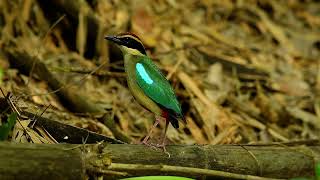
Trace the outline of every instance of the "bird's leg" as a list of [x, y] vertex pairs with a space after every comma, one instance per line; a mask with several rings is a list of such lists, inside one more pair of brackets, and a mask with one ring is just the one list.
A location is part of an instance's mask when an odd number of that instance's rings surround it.
[[165, 146], [166, 134], [168, 128], [169, 122], [170, 121], [166, 120], [166, 124], [165, 129], [162, 135], [162, 143], [160, 144], [152, 144], [148, 143], [148, 141], [153, 131], [157, 126], [160, 122], [160, 121], [159, 117], [156, 117], [156, 120], [152, 127], [150, 129], [146, 137], [143, 139], [142, 144], [144, 144], [150, 147], [155, 148], [162, 148], [165, 154], [166, 153], [170, 159], [170, 156], [169, 151], [168, 153]]
[[159, 117], [154, 118], [156, 119], [156, 120], [153, 125], [150, 129], [146, 137], [143, 139], [142, 144], [148, 145], [149, 147], [148, 141], [155, 127], [156, 129], [157, 125], [161, 122], [160, 121]]
[[165, 130], [163, 131], [162, 138], [162, 142], [159, 147], [164, 147], [165, 150], [165, 147], [166, 135], [169, 123], [169, 122], [170, 121], [166, 120]]
[[166, 119], [166, 121], [165, 130], [163, 131], [162, 138], [162, 143], [160, 144], [155, 145], [159, 148], [162, 148], [165, 154], [166, 153], [170, 158], [170, 154], [168, 151], [167, 153], [165, 141], [166, 141], [166, 135], [169, 123], [169, 120]]

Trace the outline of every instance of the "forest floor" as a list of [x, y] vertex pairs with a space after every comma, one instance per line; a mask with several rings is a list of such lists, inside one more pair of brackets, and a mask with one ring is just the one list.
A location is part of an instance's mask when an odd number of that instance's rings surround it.
[[[127, 88], [121, 53], [118, 48], [105, 40], [103, 36], [130, 31], [139, 36], [144, 43], [148, 54], [161, 69], [170, 81], [181, 103], [187, 124], [180, 124], [179, 130], [169, 126], [167, 137], [168, 144], [223, 144], [284, 142], [297, 140], [316, 139], [320, 137], [320, 7], [319, 1], [279, 0], [220, 1], [190, 0], [179, 3], [175, 0], [97, 1], [46, 1], [26, 0], [21, 3], [17, 1], [3, 0], [0, 4], [0, 45], [1, 89], [6, 93], [11, 92], [11, 101], [22, 111], [26, 111], [54, 120], [85, 129], [126, 142], [137, 143], [142, 140], [154, 121], [154, 116], [135, 101]], [[46, 128], [32, 126], [35, 119], [29, 119], [16, 124], [11, 140], [17, 142], [55, 143], [55, 137], [45, 136]], [[151, 141], [158, 142], [165, 123], [155, 131]], [[30, 138], [20, 133], [27, 128]], [[2, 113], [2, 123], [7, 119]]]

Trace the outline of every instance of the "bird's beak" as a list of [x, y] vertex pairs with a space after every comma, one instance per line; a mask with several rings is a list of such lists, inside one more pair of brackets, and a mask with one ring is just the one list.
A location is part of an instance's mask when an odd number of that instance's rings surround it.
[[116, 36], [105, 36], [105, 40], [106, 39], [110, 41], [120, 45], [121, 43], [122, 45], [122, 41]]

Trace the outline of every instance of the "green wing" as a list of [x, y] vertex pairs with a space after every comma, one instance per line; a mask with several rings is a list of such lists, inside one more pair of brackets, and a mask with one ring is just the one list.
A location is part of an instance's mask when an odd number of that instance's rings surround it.
[[161, 72], [158, 68], [152, 61], [152, 60], [147, 57], [143, 57], [137, 62], [135, 66], [136, 74], [136, 79], [139, 86], [147, 96], [153, 100], [155, 102], [166, 108], [174, 111], [177, 115], [182, 116], [181, 108], [173, 89], [168, 81]]

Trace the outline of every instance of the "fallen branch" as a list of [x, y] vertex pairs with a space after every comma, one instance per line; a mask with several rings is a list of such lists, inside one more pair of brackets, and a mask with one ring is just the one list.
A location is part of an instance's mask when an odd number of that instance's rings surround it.
[[147, 165], [133, 164], [129, 164], [111, 163], [111, 165], [107, 168], [114, 171], [138, 171], [136, 172], [143, 171], [160, 171], [166, 173], [177, 173], [182, 175], [183, 176], [211, 176], [227, 178], [234, 179], [238, 179], [257, 180], [274, 180], [274, 178], [268, 178], [250, 175], [246, 175], [213, 170], [203, 169], [199, 168], [183, 167], [178, 166], [160, 165]]
[[315, 163], [319, 159], [320, 151], [319, 141], [313, 143], [313, 145], [305, 146], [289, 146], [276, 144], [264, 145], [208, 145], [204, 146], [194, 145], [177, 145], [167, 146], [167, 150], [171, 154], [170, 158], [160, 150], [147, 147], [143, 145], [115, 144], [108, 144], [104, 143], [87, 145], [53, 144], [24, 144], [0, 143], [0, 179], [6, 179], [14, 177], [17, 179], [23, 179], [28, 176], [34, 179], [61, 179], [61, 177], [68, 179], [81, 179], [88, 175], [102, 175], [115, 178], [148, 175], [171, 175], [184, 176], [196, 178], [205, 177], [218, 177], [242, 179], [254, 179], [279, 178], [308, 177], [313, 176]]

